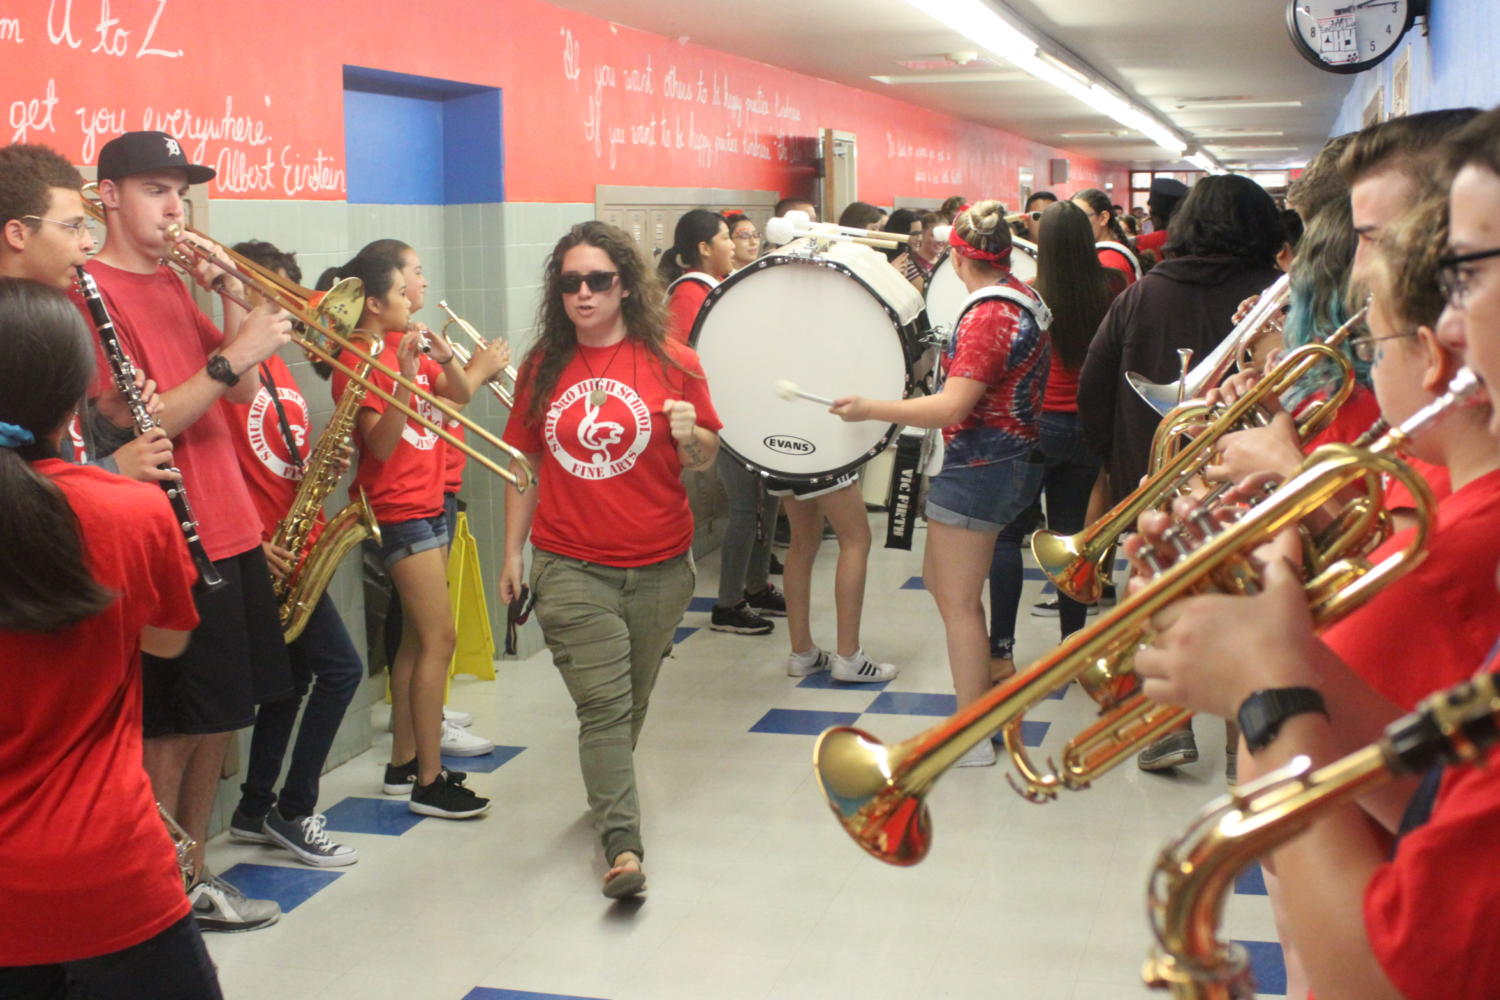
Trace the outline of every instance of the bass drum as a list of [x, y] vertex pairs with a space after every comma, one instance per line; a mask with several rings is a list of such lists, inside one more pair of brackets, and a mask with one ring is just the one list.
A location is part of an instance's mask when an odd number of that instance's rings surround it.
[[[947, 254], [938, 262], [927, 284], [925, 299], [928, 324], [946, 340], [952, 335], [963, 305], [969, 294], [951, 263]], [[1037, 273], [1036, 258], [1037, 250], [1035, 244], [1013, 236], [1013, 248], [1011, 256], [1011, 271], [1016, 278], [1029, 284], [1035, 280]]]
[[777, 386], [790, 381], [805, 391], [832, 398], [853, 395], [885, 400], [905, 397], [911, 388], [913, 364], [923, 348], [922, 298], [879, 252], [851, 242], [833, 242], [819, 251], [805, 239], [796, 241], [734, 273], [709, 294], [696, 320], [690, 340], [708, 377], [713, 403], [723, 424], [720, 446], [754, 472], [807, 485], [831, 480], [858, 468], [885, 448], [897, 431], [896, 425], [867, 421], [846, 423], [821, 405], [798, 398], [783, 400]]

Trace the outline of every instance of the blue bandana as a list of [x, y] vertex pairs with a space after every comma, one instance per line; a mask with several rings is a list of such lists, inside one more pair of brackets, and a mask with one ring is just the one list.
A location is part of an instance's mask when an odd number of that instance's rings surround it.
[[34, 434], [26, 428], [0, 420], [0, 447], [11, 448], [17, 448], [33, 444], [36, 440]]

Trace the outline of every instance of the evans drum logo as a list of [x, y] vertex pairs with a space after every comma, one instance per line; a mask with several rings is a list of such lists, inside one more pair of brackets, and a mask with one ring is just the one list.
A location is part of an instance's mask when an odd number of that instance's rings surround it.
[[769, 435], [763, 439], [764, 446], [771, 451], [788, 455], [804, 455], [813, 453], [816, 449], [813, 443], [800, 437], [785, 435]]

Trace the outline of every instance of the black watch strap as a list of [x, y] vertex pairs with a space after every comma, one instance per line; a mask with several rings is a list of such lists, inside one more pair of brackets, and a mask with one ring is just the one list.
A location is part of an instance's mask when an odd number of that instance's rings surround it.
[[213, 379], [231, 387], [237, 384], [239, 377], [233, 370], [232, 365], [223, 355], [216, 354], [209, 358], [206, 367], [207, 374]]
[[1263, 749], [1271, 743], [1287, 720], [1297, 715], [1316, 712], [1328, 717], [1325, 701], [1318, 690], [1307, 687], [1287, 687], [1255, 691], [1240, 705], [1236, 719], [1249, 750], [1253, 753]]

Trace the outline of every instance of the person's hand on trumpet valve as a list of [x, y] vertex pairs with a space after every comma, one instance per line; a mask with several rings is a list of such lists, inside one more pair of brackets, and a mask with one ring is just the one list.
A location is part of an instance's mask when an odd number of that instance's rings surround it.
[[[1297, 564], [1300, 543], [1295, 531], [1285, 531], [1258, 549], [1252, 558], [1258, 577], [1258, 592], [1250, 596], [1209, 593], [1174, 601], [1151, 618], [1150, 643], [1135, 653], [1134, 668], [1143, 681], [1143, 693], [1151, 700], [1232, 719], [1245, 698], [1258, 689], [1309, 684], [1318, 649], [1305, 589]], [[1127, 551], [1134, 556], [1139, 548], [1148, 546], [1158, 551], [1174, 548], [1162, 540], [1171, 522], [1164, 514], [1141, 518], [1142, 536], [1127, 541]]]
[[468, 371], [477, 377], [480, 382], [486, 382], [503, 372], [510, 363], [511, 353], [508, 343], [500, 337], [496, 337], [483, 348], [475, 351], [471, 357]]
[[1295, 423], [1289, 414], [1279, 410], [1267, 425], [1234, 432], [1224, 436], [1220, 441], [1215, 457], [1204, 469], [1204, 479], [1213, 482], [1238, 482], [1257, 473], [1273, 474], [1280, 479], [1288, 478], [1298, 470], [1304, 457], [1300, 446]]
[[837, 397], [833, 402], [830, 412], [836, 415], [846, 422], [856, 422], [870, 419], [870, 401], [860, 396]]
[[[1231, 375], [1218, 385], [1207, 390], [1203, 397], [1205, 402], [1212, 405], [1230, 406], [1259, 382], [1264, 374], [1258, 369], [1250, 368]], [[1279, 404], [1273, 395], [1266, 399], [1262, 405], [1267, 409], [1279, 409]]]
[[423, 334], [410, 329], [399, 341], [397, 347], [397, 358], [400, 374], [407, 379], [413, 379], [420, 369], [420, 358], [423, 352], [424, 342]]
[[678, 444], [689, 444], [693, 439], [696, 426], [696, 408], [690, 401], [668, 399], [663, 402], [662, 413], [668, 419], [671, 436]]

